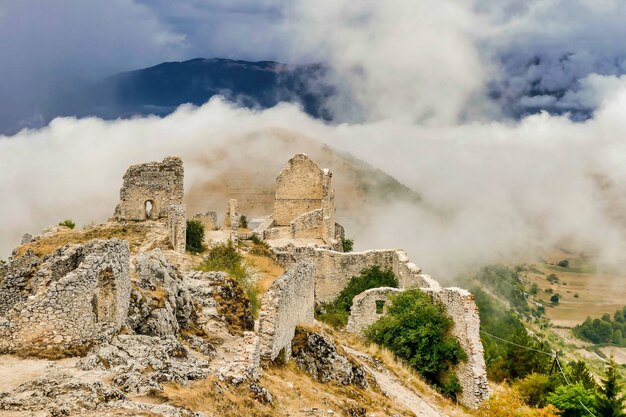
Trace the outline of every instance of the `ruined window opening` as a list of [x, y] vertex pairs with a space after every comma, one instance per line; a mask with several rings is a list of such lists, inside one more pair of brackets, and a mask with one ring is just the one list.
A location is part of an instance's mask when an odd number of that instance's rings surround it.
[[146, 219], [151, 219], [152, 217], [153, 206], [153, 202], [150, 200], [149, 200], [145, 202], [145, 209]]
[[109, 268], [102, 271], [98, 274], [97, 287], [94, 292], [92, 300], [92, 307], [96, 322], [110, 322], [114, 320], [116, 309], [115, 284], [113, 271]]
[[383, 313], [385, 302], [384, 300], [377, 300], [375, 301], [376, 309], [376, 314], [383, 314]]

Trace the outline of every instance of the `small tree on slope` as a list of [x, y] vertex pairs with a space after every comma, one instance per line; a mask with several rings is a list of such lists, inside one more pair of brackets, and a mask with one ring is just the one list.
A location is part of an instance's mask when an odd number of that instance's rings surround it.
[[614, 360], [613, 356], [611, 356], [605, 370], [605, 378], [601, 381], [602, 383], [596, 401], [596, 408], [599, 414], [604, 417], [622, 417], [626, 416], [624, 412], [624, 405], [625, 399], [621, 392], [621, 376], [619, 373], [617, 365]]

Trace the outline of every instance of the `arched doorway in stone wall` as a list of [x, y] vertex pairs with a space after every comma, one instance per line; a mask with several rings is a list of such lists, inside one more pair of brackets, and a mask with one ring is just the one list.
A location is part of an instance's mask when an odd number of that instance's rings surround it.
[[111, 322], [115, 321], [117, 306], [116, 292], [114, 275], [112, 270], [109, 268], [104, 270], [103, 270], [98, 274], [97, 285], [92, 298], [92, 307], [96, 322]]
[[154, 203], [152, 200], [148, 200], [144, 203], [145, 215], [145, 219], [148, 220], [153, 219], [155, 214], [155, 210]]

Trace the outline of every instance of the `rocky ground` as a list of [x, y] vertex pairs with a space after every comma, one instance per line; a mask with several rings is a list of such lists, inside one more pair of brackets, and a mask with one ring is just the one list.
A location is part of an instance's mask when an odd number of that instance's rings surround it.
[[364, 352], [337, 341], [330, 331], [322, 326], [298, 330], [293, 343], [293, 358], [288, 364], [266, 363], [261, 371], [250, 368], [247, 358], [255, 354], [250, 349], [255, 323], [250, 304], [238, 284], [223, 272], [210, 273], [191, 270], [200, 258], [169, 251], [164, 243], [165, 229], [159, 223], [147, 222], [141, 225], [108, 224], [77, 231], [54, 229], [17, 249], [13, 256], [29, 253], [44, 257], [56, 245], [81, 243], [97, 235], [105, 238], [125, 233], [130, 240], [132, 285], [128, 317], [120, 333], [109, 342], [94, 346], [83, 355], [56, 359], [0, 355], [0, 417], [17, 416], [229, 416], [381, 416], [385, 415], [434, 417], [448, 415], [465, 415], [461, 409], [450, 405], [441, 406], [443, 400], [432, 392], [419, 392], [383, 363]]

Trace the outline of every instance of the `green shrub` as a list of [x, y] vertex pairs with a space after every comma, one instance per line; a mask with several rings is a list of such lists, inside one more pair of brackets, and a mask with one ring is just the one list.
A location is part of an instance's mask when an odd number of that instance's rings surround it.
[[203, 252], [205, 248], [203, 243], [204, 239], [205, 230], [204, 229], [204, 224], [198, 220], [191, 219], [193, 220], [187, 220], [186, 225], [187, 228], [186, 233], [186, 250], [192, 253], [198, 253]]
[[214, 271], [222, 271], [228, 273], [243, 289], [250, 302], [253, 313], [256, 318], [260, 305], [260, 291], [258, 286], [248, 274], [243, 262], [243, 258], [231, 240], [226, 243], [221, 243], [213, 246], [208, 249], [206, 258], [203, 261], [196, 269], [207, 272]]
[[559, 278], [555, 275], [557, 274], [550, 274], [549, 276], [548, 274], [547, 280], [551, 283], [557, 283], [559, 282]]
[[68, 218], [58, 224], [59, 226], [63, 226], [68, 228], [70, 229], [74, 229], [76, 224], [75, 223], [73, 220]]
[[[561, 411], [560, 416], [565, 417], [581, 417], [589, 415], [587, 408], [595, 414], [594, 399], [594, 395], [592, 391], [585, 388], [582, 383], [576, 383], [571, 385], [563, 385], [557, 388], [554, 393], [548, 394], [547, 399], [548, 403], [557, 407]], [[602, 416], [606, 416], [606, 414], [598, 414]]]
[[444, 305], [437, 301], [433, 302], [430, 296], [418, 289], [411, 289], [390, 297], [391, 302], [387, 310], [387, 314], [383, 316], [375, 323], [367, 328], [365, 333], [369, 340], [390, 349], [396, 355], [419, 372], [425, 379], [436, 386], [440, 391], [453, 398], [460, 392], [460, 386], [452, 374], [452, 367], [468, 358], [458, 340], [450, 334], [454, 321], [446, 314]]
[[354, 242], [352, 239], [342, 238], [341, 239], [342, 248], [343, 252], [351, 252], [353, 249]]
[[244, 228], [248, 228], [248, 221], [246, 216], [245, 215], [241, 215], [239, 219], [239, 227]]
[[330, 303], [323, 303], [318, 307], [317, 314], [317, 319], [337, 328], [345, 326], [348, 320], [353, 298], [364, 291], [372, 288], [385, 287], [398, 287], [398, 283], [396, 278], [391, 270], [381, 270], [378, 265], [362, 270], [359, 276], [352, 277], [347, 286], [343, 289], [335, 300]]
[[560, 267], [564, 268], [568, 268], [569, 264], [569, 261], [567, 260], [560, 260], [557, 265]]
[[550, 300], [554, 305], [558, 305], [561, 297], [560, 294], [555, 294], [551, 296]]
[[547, 396], [555, 390], [560, 384], [560, 375], [555, 373], [552, 377], [544, 374], [532, 373], [514, 383], [513, 386], [520, 394], [526, 404], [535, 407], [545, 407], [547, 404]]

